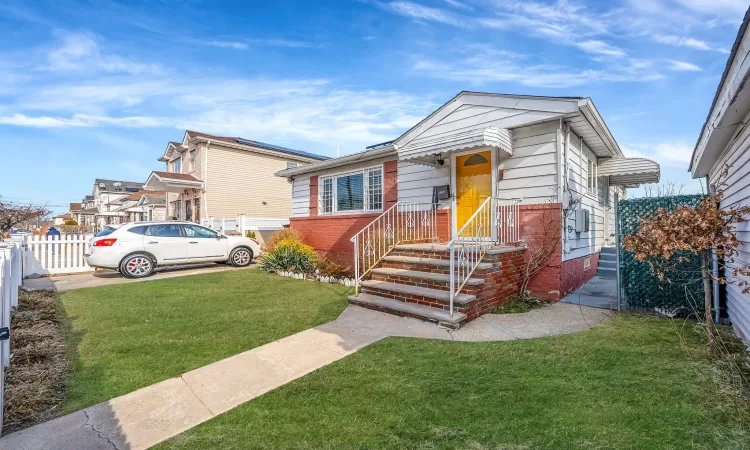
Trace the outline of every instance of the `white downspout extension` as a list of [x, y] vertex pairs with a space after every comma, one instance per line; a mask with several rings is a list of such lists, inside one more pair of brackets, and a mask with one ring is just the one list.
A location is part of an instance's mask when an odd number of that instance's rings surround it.
[[202, 208], [202, 214], [207, 220], [210, 216], [208, 213], [207, 197], [206, 193], [207, 173], [207, 155], [209, 147], [212, 141], [209, 139], [204, 150], [203, 164], [201, 176], [203, 179], [204, 187], [203, 185], [202, 195], [203, 199], [202, 200], [203, 207]]
[[[569, 162], [568, 157], [568, 150], [570, 143], [570, 128], [568, 124], [563, 122], [563, 154], [562, 177], [562, 196], [561, 203], [565, 200], [568, 189], [568, 166]], [[563, 244], [562, 253], [563, 257], [568, 253], [567, 250], [568, 237], [567, 232], [567, 217], [564, 217], [564, 220], [562, 224], [562, 246]], [[566, 205], [562, 206], [566, 208]]]

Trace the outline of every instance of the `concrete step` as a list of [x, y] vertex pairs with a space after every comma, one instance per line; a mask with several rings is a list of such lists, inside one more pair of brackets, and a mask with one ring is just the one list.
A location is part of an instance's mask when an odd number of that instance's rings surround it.
[[616, 255], [617, 252], [615, 247], [603, 246], [601, 249], [600, 253], [610, 255], [608, 254]]
[[[378, 274], [387, 277], [403, 277], [413, 279], [425, 280], [449, 284], [450, 282], [450, 275], [446, 274], [402, 269], [392, 268], [386, 268], [380, 267], [372, 270], [372, 274]], [[485, 280], [478, 278], [470, 278], [466, 280], [466, 285], [473, 286], [483, 284]]]
[[[375, 280], [368, 280], [361, 282], [361, 286], [366, 289], [370, 288], [382, 291], [390, 292], [407, 296], [430, 298], [446, 304], [450, 302], [450, 292], [445, 290], [434, 289]], [[453, 302], [458, 305], [465, 305], [477, 299], [476, 295], [458, 293]]]
[[[431, 265], [443, 268], [450, 268], [450, 261], [447, 259], [441, 259], [427, 258], [415, 256], [389, 255], [383, 258], [384, 261], [414, 265]], [[493, 268], [491, 263], [479, 263], [476, 270], [484, 270]]]
[[612, 268], [602, 267], [600, 266], [597, 271], [597, 275], [606, 276], [616, 276], [617, 272], [616, 268]]
[[451, 318], [449, 311], [422, 305], [382, 297], [375, 295], [364, 293], [358, 295], [349, 297], [350, 303], [372, 309], [399, 315], [403, 315], [420, 319], [439, 324], [448, 328], [457, 329], [467, 318], [465, 313], [455, 312]]
[[602, 268], [602, 267], [609, 268], [616, 268], [617, 264], [617, 260], [604, 260], [600, 259], [599, 262], [599, 267]]

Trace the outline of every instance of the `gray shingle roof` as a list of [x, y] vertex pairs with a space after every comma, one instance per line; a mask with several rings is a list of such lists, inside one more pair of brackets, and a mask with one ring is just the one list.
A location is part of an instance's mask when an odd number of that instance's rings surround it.
[[[94, 182], [95, 186], [100, 186], [100, 189], [107, 191], [122, 192], [136, 192], [141, 189], [144, 184], [143, 182], [136, 182], [113, 180], [101, 179], [97, 178]], [[116, 187], [114, 183], [120, 183], [120, 185]]]

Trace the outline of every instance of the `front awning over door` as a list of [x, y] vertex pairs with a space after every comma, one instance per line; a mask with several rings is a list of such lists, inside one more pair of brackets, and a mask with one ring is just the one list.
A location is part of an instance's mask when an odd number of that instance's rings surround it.
[[505, 151], [508, 155], [512, 155], [512, 135], [510, 130], [496, 127], [485, 127], [447, 134], [414, 140], [398, 150], [399, 160], [406, 160], [424, 158], [443, 153], [483, 148], [497, 148]]
[[630, 187], [637, 186], [641, 184], [654, 183], [658, 183], [660, 179], [660, 169], [659, 164], [654, 161], [644, 158], [621, 158], [617, 159], [609, 159], [599, 165], [597, 169], [598, 176], [605, 176], [609, 177], [609, 184]]
[[151, 173], [144, 186], [144, 190], [179, 193], [183, 193], [188, 189], [203, 189], [204, 185], [203, 181], [196, 178], [188, 174], [184, 174], [155, 171]]

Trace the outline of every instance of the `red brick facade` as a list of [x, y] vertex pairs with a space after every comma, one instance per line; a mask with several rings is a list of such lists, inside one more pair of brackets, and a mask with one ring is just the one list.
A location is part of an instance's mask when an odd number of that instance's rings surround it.
[[[521, 205], [520, 210], [521, 237], [525, 239], [541, 239], [542, 232], [555, 233], [560, 237], [560, 243], [547, 266], [535, 275], [529, 284], [529, 289], [533, 295], [539, 298], [555, 301], [559, 300], [583, 285], [595, 275], [598, 265], [599, 252], [587, 256], [562, 262], [562, 240], [560, 235], [562, 231], [562, 212], [560, 202], [551, 204]], [[584, 262], [585, 258], [590, 258], [590, 267], [584, 270]], [[530, 252], [526, 257], [530, 256]]]
[[[485, 260], [492, 263], [492, 267], [477, 269], [470, 277], [484, 279], [484, 283], [476, 285], [467, 285], [461, 290], [462, 294], [476, 295], [477, 299], [467, 305], [454, 304], [456, 311], [465, 313], [468, 321], [488, 312], [493, 308], [504, 303], [508, 297], [518, 293], [525, 250], [520, 249], [488, 254]], [[413, 303], [440, 309], [449, 310], [449, 302], [428, 297], [424, 297], [367, 287], [363, 287], [363, 292], [372, 294], [382, 297], [395, 299], [408, 303]], [[446, 291], [450, 290], [448, 282], [394, 275], [384, 275], [373, 273], [372, 279], [382, 281]], [[382, 267], [446, 274], [450, 271], [447, 266], [442, 266], [384, 261]], [[431, 251], [408, 249], [395, 249], [394, 255], [409, 256], [433, 259], [447, 259], [450, 254], [446, 251]], [[409, 315], [399, 311], [383, 311], [403, 315]]]

